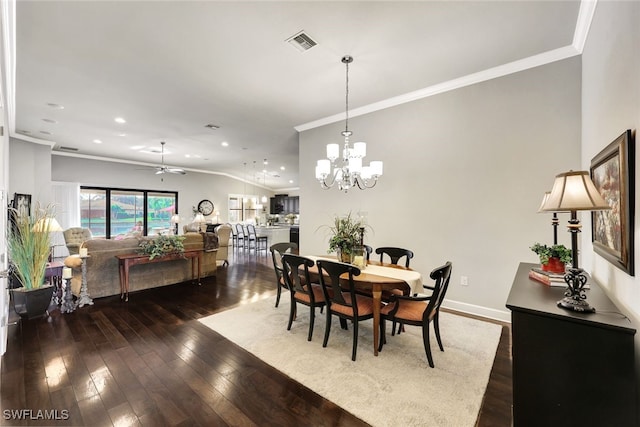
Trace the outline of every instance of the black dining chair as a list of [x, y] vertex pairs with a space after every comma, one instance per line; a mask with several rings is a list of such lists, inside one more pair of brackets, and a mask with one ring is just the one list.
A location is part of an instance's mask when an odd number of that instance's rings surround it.
[[[360, 321], [373, 318], [373, 299], [356, 293], [353, 277], [361, 274], [359, 269], [349, 264], [323, 260], [318, 260], [317, 263], [320, 282], [327, 303], [326, 318], [326, 326], [323, 347], [327, 346], [330, 333], [332, 317], [336, 316], [341, 319], [341, 324], [345, 330], [346, 320], [351, 320], [353, 324], [353, 334], [352, 361], [356, 360], [358, 333], [358, 325]], [[340, 277], [344, 274], [348, 274], [347, 283], [341, 282]]]
[[381, 351], [386, 340], [385, 333], [385, 324], [387, 319], [393, 322], [392, 332], [395, 328], [395, 324], [398, 322], [404, 325], [422, 326], [423, 342], [428, 361], [430, 367], [434, 367], [429, 338], [429, 324], [433, 321], [435, 333], [440, 350], [444, 351], [439, 328], [439, 317], [440, 307], [449, 285], [452, 267], [451, 261], [433, 270], [429, 275], [434, 281], [434, 286], [423, 286], [433, 292], [428, 296], [415, 296], [393, 295], [390, 303], [381, 309], [379, 351]]
[[297, 314], [297, 305], [298, 303], [308, 306], [310, 310], [308, 341], [312, 341], [313, 330], [315, 318], [315, 307], [323, 308], [326, 304], [325, 295], [321, 288], [321, 285], [312, 283], [309, 274], [309, 267], [314, 266], [314, 261], [308, 258], [288, 253], [285, 253], [282, 257], [284, 279], [290, 292], [291, 300], [290, 311], [287, 330], [291, 330], [292, 324]]
[[296, 252], [298, 248], [297, 244], [293, 242], [282, 242], [280, 243], [276, 243], [270, 246], [270, 252], [271, 252], [274, 269], [276, 275], [277, 291], [275, 307], [278, 307], [281, 295], [282, 288], [288, 289], [286, 282], [284, 281], [282, 261], [282, 254]]
[[380, 255], [380, 262], [384, 262], [384, 255], [387, 255], [390, 259], [392, 264], [398, 264], [401, 258], [405, 256], [405, 267], [409, 268], [410, 264], [410, 260], [413, 258], [414, 254], [411, 250], [406, 249], [397, 247], [377, 247], [375, 253]]
[[373, 251], [373, 249], [371, 246], [367, 245], [363, 245], [365, 250], [366, 256], [366, 260], [368, 261], [370, 260], [370, 256]]

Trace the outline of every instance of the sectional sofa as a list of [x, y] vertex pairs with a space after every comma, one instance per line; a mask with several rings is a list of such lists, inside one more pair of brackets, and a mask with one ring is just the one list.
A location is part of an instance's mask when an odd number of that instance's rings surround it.
[[[92, 299], [120, 294], [119, 262], [115, 255], [136, 253], [139, 249], [139, 245], [142, 238], [134, 237], [120, 240], [96, 239], [87, 240], [83, 246], [87, 248], [89, 256], [86, 260], [87, 291]], [[130, 268], [129, 279], [129, 291], [134, 292], [154, 287], [163, 286], [191, 280], [191, 259], [179, 259], [170, 261], [136, 265]], [[201, 267], [202, 277], [214, 276], [218, 265], [226, 262], [228, 250], [230, 228], [227, 233], [225, 226], [219, 226], [215, 233], [218, 238], [217, 248], [213, 249], [209, 248], [203, 252], [203, 262]], [[201, 233], [192, 232], [184, 234], [184, 249], [204, 249], [204, 239]], [[81, 268], [77, 267], [73, 269], [72, 288], [74, 294], [79, 295], [81, 286]], [[217, 256], [220, 251], [223, 257], [218, 263]]]

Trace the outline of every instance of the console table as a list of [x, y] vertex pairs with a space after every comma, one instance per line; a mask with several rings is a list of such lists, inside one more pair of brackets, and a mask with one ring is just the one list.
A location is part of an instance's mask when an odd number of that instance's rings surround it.
[[120, 284], [121, 292], [121, 298], [128, 302], [129, 286], [129, 271], [130, 267], [135, 265], [178, 260], [183, 259], [191, 259], [192, 269], [192, 279], [200, 285], [201, 272], [202, 266], [202, 249], [186, 250], [180, 254], [176, 253], [150, 259], [150, 255], [131, 254], [115, 255], [119, 263]]
[[590, 289], [586, 291], [588, 302], [597, 309], [595, 314], [577, 313], [557, 307], [557, 301], [562, 299], [565, 288], [559, 287], [550, 287], [528, 278], [528, 272], [538, 264], [520, 263], [506, 305], [511, 311], [512, 327], [513, 395], [513, 423], [515, 427], [532, 426], [638, 426], [636, 379], [635, 375], [634, 342], [635, 329], [594, 281], [589, 278]]

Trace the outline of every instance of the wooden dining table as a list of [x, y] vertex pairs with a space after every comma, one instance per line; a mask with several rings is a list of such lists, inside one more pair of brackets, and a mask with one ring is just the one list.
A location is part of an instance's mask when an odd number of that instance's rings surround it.
[[[410, 289], [411, 293], [418, 293], [422, 291], [422, 279], [420, 273], [403, 266], [375, 261], [368, 261], [369, 271], [362, 269], [360, 275], [353, 277], [354, 285], [357, 289], [371, 292], [373, 300], [373, 315], [374, 355], [378, 356], [378, 351], [380, 336], [379, 332], [380, 318], [380, 310], [382, 303], [382, 291], [386, 290], [401, 289]], [[309, 268], [310, 277], [313, 281], [318, 280], [318, 267], [315, 265]], [[315, 261], [319, 259], [324, 259], [334, 261], [337, 259], [326, 256], [306, 256]], [[406, 274], [398, 272], [402, 270], [413, 272], [405, 279], [398, 277]], [[346, 272], [341, 278], [348, 284], [348, 275]]]

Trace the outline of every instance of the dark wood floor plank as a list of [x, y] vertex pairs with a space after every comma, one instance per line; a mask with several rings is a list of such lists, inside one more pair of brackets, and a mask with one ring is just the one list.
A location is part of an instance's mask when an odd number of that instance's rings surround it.
[[[9, 327], [8, 350], [2, 359], [0, 404], [3, 409], [48, 409], [68, 411], [69, 419], [51, 421], [49, 425], [80, 425], [103, 426], [129, 425], [152, 426], [335, 426], [362, 427], [366, 423], [281, 373], [196, 320], [233, 307], [244, 302], [261, 298], [275, 298], [275, 277], [270, 257], [263, 254], [244, 254], [240, 251], [231, 257], [231, 266], [218, 268], [217, 277], [204, 279], [200, 287], [189, 282], [131, 293], [129, 302], [122, 302], [118, 296], [96, 299], [94, 306], [85, 306], [68, 315], [52, 309], [50, 318], [23, 320]], [[509, 326], [503, 325], [502, 335], [476, 426], [509, 426], [511, 422], [511, 348]], [[42, 421], [26, 420], [0, 420], [0, 425], [44, 425]], [[18, 320], [14, 313], [10, 321]]]

